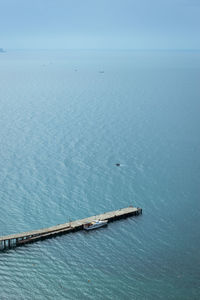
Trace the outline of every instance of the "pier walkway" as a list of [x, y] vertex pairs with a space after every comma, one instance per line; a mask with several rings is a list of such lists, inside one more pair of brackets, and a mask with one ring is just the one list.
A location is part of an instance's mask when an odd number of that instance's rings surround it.
[[118, 219], [125, 218], [131, 216], [142, 214], [142, 208], [136, 208], [131, 206], [129, 207], [110, 212], [105, 213], [98, 215], [70, 222], [54, 226], [37, 230], [30, 231], [17, 234], [13, 234], [5, 236], [0, 236], [0, 250], [7, 249], [41, 240], [57, 236], [58, 235], [64, 234], [80, 230], [82, 230], [84, 225], [94, 220], [108, 220], [109, 223]]

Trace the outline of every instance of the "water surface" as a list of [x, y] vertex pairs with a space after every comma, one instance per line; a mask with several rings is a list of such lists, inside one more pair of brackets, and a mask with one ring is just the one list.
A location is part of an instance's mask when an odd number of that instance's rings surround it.
[[[143, 216], [112, 223], [107, 227], [91, 233], [80, 232], [63, 236], [0, 253], [0, 276], [1, 282], [0, 299], [95, 299], [170, 299], [199, 299], [200, 295], [199, 231], [200, 223], [199, 185], [200, 171], [200, 140], [199, 131], [200, 91], [199, 87], [200, 65], [200, 52], [153, 51], [149, 52], [119, 51], [9, 51], [0, 55], [0, 193], [1, 205], [0, 234], [3, 235], [46, 227], [132, 205], [143, 207]], [[119, 168], [114, 165], [118, 162], [122, 163]]]

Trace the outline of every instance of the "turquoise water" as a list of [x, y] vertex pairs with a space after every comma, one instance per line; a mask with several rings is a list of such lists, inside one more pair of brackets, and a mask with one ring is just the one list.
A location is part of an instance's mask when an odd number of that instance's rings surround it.
[[[0, 234], [2, 235], [46, 227], [132, 205], [143, 207], [143, 216], [112, 223], [107, 227], [90, 233], [80, 232], [63, 236], [0, 253], [0, 299], [200, 299], [200, 241], [199, 237], [200, 219], [200, 158], [200, 131], [200, 90], [199, 86], [200, 70], [200, 52], [184, 52], [85, 51], [10, 51], [0, 55], [0, 201], [1, 205]], [[115, 162], [121, 162], [120, 168], [115, 166]]]

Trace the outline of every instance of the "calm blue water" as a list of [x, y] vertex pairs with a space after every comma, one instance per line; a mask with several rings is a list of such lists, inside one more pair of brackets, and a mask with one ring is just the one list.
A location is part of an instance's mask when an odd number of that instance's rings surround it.
[[[200, 293], [200, 157], [200, 116], [200, 52], [164, 52], [99, 51], [41, 51], [35, 52], [11, 51], [0, 55], [0, 212], [0, 235], [30, 230], [58, 224], [131, 205], [143, 207], [143, 216], [112, 223], [107, 227], [91, 233], [80, 232], [63, 236], [0, 253], [0, 299], [200, 299]], [[115, 162], [120, 162], [122, 167], [116, 167]]]

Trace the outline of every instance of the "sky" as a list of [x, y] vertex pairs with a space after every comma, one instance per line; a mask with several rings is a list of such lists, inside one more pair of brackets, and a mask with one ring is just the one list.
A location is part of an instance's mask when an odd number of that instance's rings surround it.
[[0, 48], [9, 49], [200, 49], [200, 0], [0, 0]]

